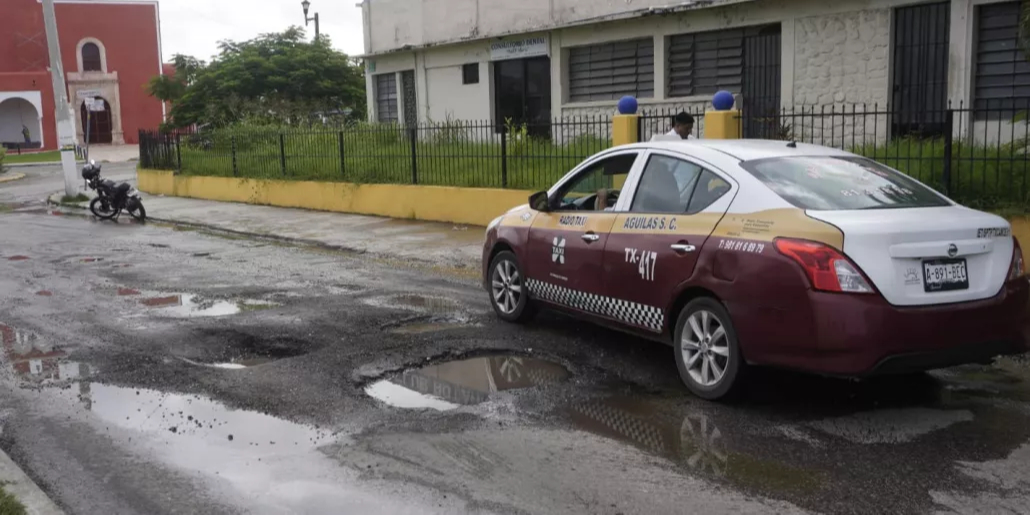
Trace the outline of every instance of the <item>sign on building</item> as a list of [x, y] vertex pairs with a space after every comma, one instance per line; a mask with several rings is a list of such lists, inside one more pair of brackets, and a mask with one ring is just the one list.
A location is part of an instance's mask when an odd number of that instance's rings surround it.
[[101, 91], [96, 89], [87, 89], [83, 90], [78, 90], [76, 94], [77, 98], [81, 100], [90, 100], [96, 97], [102, 96]]
[[105, 103], [103, 99], [91, 99], [86, 101], [89, 111], [94, 112], [100, 112], [105, 111]]
[[490, 55], [492, 61], [515, 59], [542, 56], [547, 56], [549, 52], [549, 41], [547, 36], [539, 36], [521, 39], [513, 39], [491, 42]]

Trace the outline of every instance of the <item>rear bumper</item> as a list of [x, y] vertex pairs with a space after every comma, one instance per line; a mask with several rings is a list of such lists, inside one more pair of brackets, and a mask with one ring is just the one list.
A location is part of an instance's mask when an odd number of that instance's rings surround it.
[[798, 305], [768, 309], [740, 306], [741, 320], [730, 307], [736, 325], [755, 323], [768, 328], [763, 337], [752, 330], [739, 331], [751, 337], [740, 340], [748, 361], [836, 375], [859, 376], [917, 371], [987, 361], [998, 355], [1026, 352], [1027, 307], [1030, 285], [1025, 278], [1007, 283], [995, 297], [967, 303], [922, 307], [899, 307], [888, 304], [881, 296], [835, 294], [809, 291], [805, 300]]

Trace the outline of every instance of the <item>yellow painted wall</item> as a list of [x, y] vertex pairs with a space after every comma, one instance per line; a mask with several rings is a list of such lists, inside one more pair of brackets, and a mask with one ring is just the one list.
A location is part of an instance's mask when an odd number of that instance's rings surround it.
[[729, 111], [707, 111], [705, 114], [705, 120], [704, 139], [740, 139], [742, 135], [742, 122], [740, 118], [740, 112], [735, 110]]
[[446, 222], [486, 226], [492, 219], [513, 207], [527, 203], [531, 191], [481, 188], [322, 182], [265, 180], [224, 177], [176, 176], [172, 172], [139, 169], [137, 173], [139, 189], [147, 193], [202, 199], [382, 216], [396, 218]]

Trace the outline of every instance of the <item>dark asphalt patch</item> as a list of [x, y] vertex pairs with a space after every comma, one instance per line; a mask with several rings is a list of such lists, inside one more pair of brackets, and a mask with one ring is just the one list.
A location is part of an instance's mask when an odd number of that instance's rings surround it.
[[456, 301], [443, 297], [410, 293], [405, 293], [366, 298], [362, 301], [371, 306], [383, 308], [435, 313], [447, 313], [460, 311], [463, 307]]
[[470, 321], [468, 317], [456, 316], [440, 316], [422, 315], [384, 324], [381, 329], [394, 334], [409, 335], [425, 334], [466, 327], [472, 327], [476, 325]]
[[365, 393], [393, 407], [446, 410], [456, 408], [461, 405], [475, 405], [486, 401], [496, 392], [535, 387], [567, 380], [569, 371], [561, 365], [542, 359], [510, 355], [493, 355], [435, 364], [404, 372], [397, 376], [372, 383], [365, 388]]

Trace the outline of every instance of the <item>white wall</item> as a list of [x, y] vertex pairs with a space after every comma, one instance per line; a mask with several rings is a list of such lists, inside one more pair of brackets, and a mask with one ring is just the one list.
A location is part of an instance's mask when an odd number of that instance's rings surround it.
[[18, 91], [16, 92], [0, 92], [0, 142], [10, 142], [15, 143], [24, 141], [22, 130], [23, 125], [28, 127], [30, 132], [30, 139], [34, 142], [43, 143], [42, 136], [42, 104], [40, 91]]
[[[593, 22], [599, 18], [627, 16], [653, 8], [663, 8], [673, 4], [684, 3], [667, 0], [400, 0], [364, 0], [365, 22], [364, 27], [366, 39], [369, 43], [366, 53], [378, 53], [401, 49], [406, 45], [419, 46], [477, 38], [486, 38], [531, 31], [539, 31], [572, 24]], [[712, 0], [713, 5], [752, 2], [757, 0]]]

